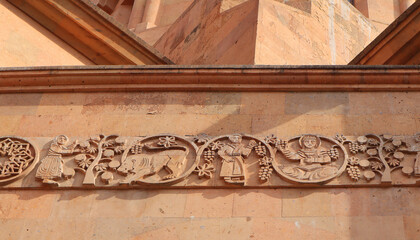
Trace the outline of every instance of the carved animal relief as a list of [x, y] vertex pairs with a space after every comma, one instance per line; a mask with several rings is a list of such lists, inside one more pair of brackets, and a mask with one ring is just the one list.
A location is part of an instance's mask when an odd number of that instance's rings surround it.
[[240, 134], [213, 136], [202, 134], [195, 136], [181, 136], [165, 134], [143, 137], [125, 137], [114, 135], [99, 135], [86, 138], [73, 138], [63, 135], [57, 136], [47, 143], [34, 139], [45, 152], [38, 164], [39, 155], [33, 142], [17, 137], [0, 137], [0, 183], [5, 187], [62, 187], [111, 187], [115, 188], [138, 187], [142, 188], [155, 187], [200, 187], [247, 186], [286, 187], [310, 184], [314, 186], [331, 186], [420, 185], [420, 133], [413, 136], [398, 136], [369, 134], [361, 136], [348, 136], [338, 135], [331, 137], [309, 134], [288, 138], [283, 138], [273, 135], [262, 137]]

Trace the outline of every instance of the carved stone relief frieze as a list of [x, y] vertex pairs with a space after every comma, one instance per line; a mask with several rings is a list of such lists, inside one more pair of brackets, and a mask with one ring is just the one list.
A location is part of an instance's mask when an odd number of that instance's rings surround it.
[[[255, 187], [334, 186], [420, 186], [420, 133], [413, 136], [400, 136], [367, 134], [362, 136], [348, 136], [338, 135], [331, 137], [313, 134], [306, 134], [286, 138], [273, 135], [263, 137], [244, 134], [235, 134], [219, 136], [209, 136], [205, 134], [194, 136], [179, 136], [171, 134], [152, 135], [154, 136], [126, 137], [115, 135], [99, 135], [86, 138], [79, 138], [60, 135], [42, 144], [40, 138], [25, 139], [18, 137], [0, 137], [0, 183], [2, 188], [33, 187], [68, 188], [74, 187], [97, 188], [111, 188], [192, 187], [238, 187], [242, 186]], [[38, 163], [39, 154], [37, 149], [38, 144], [44, 154]]]

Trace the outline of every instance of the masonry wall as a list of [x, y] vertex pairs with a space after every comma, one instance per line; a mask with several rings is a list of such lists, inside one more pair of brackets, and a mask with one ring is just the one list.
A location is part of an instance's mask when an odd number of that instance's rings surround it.
[[[244, 189], [214, 189], [136, 190], [0, 190], [0, 239], [207, 239], [271, 239], [280, 237], [286, 239], [418, 239], [420, 228], [420, 188], [395, 188]], [[25, 137], [53, 137], [59, 134], [66, 134], [70, 136], [87, 136], [100, 133], [131, 136], [163, 133], [196, 134], [203, 132], [212, 135], [235, 133], [248, 133], [256, 135], [276, 134], [280, 136], [292, 136], [304, 133], [318, 133], [329, 136], [337, 134], [354, 135], [370, 133], [415, 134], [420, 128], [419, 94], [415, 93], [387, 93], [383, 92], [349, 93], [342, 92], [328, 93], [265, 93], [183, 92], [175, 93], [164, 92], [160, 93], [84, 93], [0, 94], [0, 135], [15, 135]]]
[[44, 28], [28, 16], [23, 13], [5, 0], [0, 0], [0, 21], [1, 25], [0, 32], [0, 67], [45, 66], [76, 65], [89, 65], [93, 64], [88, 59], [50, 32]]

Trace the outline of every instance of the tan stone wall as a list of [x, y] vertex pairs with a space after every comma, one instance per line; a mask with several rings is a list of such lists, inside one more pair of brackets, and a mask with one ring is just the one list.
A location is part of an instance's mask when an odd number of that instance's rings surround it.
[[322, 65], [347, 64], [380, 33], [370, 21], [345, 0], [278, 1], [270, 0], [212, 0], [194, 2], [190, 8], [170, 27], [155, 44], [155, 48], [177, 64], [224, 64], [299, 65]]
[[258, 1], [254, 0], [242, 0], [234, 1], [210, 0], [208, 1], [197, 1], [183, 14], [175, 22], [162, 36], [155, 44], [155, 48], [174, 62], [179, 65], [186, 64], [216, 64], [220, 65], [227, 64], [254, 64], [255, 52], [255, 42], [258, 12]]
[[[329, 188], [325, 189], [193, 189], [163, 190], [86, 190], [82, 191], [26, 190], [0, 190], [0, 239], [234, 239], [271, 239], [281, 237], [287, 239], [418, 239], [420, 216], [420, 188]], [[202, 132], [214, 135], [240, 132], [262, 135], [273, 133], [283, 136], [291, 136], [304, 133], [321, 133], [328, 136], [337, 133], [352, 135], [371, 133], [413, 134], [420, 129], [420, 110], [417, 105], [420, 100], [418, 93], [383, 93], [379, 92], [351, 93], [342, 92], [328, 93], [225, 93], [221, 92], [177, 93], [162, 92], [158, 93], [116, 93], [0, 94], [0, 135], [37, 136], [51, 137], [62, 133], [71, 136], [86, 136], [99, 133], [115, 133], [131, 136], [169, 132], [179, 134], [196, 134]]]
[[256, 93], [193, 92], [189, 93], [178, 92], [159, 92], [139, 93], [62, 93], [0, 94], [0, 119], [3, 124], [0, 130], [0, 135], [13, 134], [24, 137], [53, 137], [59, 134], [66, 134], [70, 136], [88, 136], [99, 133], [131, 136], [170, 133], [182, 135], [204, 133], [215, 136], [232, 133], [246, 133], [256, 135], [276, 134], [280, 136], [293, 136], [305, 133], [317, 133], [330, 136], [340, 133], [346, 135], [358, 135], [370, 133], [382, 134], [409, 135], [415, 134], [420, 128], [420, 109], [418, 105], [420, 94], [413, 92], [393, 92], [383, 93], [379, 92], [289, 93], [274, 92]]
[[67, 44], [37, 23], [5, 0], [0, 0], [0, 21], [1, 25], [0, 32], [0, 67], [36, 66], [48, 66], [71, 65], [91, 65], [92, 63], [86, 58]]
[[197, 239], [209, 240], [220, 239], [354, 239], [418, 239], [418, 232], [420, 228], [420, 191], [416, 188], [382, 189], [335, 189], [313, 190], [305, 189], [215, 190], [169, 190], [151, 191], [131, 190], [109, 191], [35, 191], [31, 190], [9, 191], [0, 191], [0, 224], [2, 228], [0, 232], [0, 239], [119, 239], [154, 240], [159, 239], [178, 240]]
[[260, 64], [299, 65], [347, 64], [375, 38], [380, 33], [374, 26], [371, 21], [363, 16], [358, 10], [354, 8], [345, 0], [315, 0], [309, 1], [309, 4], [297, 8], [294, 6], [288, 6], [282, 2], [270, 0], [260, 0], [258, 19], [257, 37], [255, 63]]
[[416, 1], [414, 0], [355, 0], [355, 7], [367, 17], [370, 19], [380, 32], [381, 32], [391, 23], [399, 16], [411, 5]]

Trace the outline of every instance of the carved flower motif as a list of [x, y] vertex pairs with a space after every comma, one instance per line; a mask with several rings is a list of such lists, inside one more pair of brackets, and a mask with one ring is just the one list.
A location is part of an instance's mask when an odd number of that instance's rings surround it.
[[88, 147], [84, 149], [85, 152], [90, 153], [92, 154], [97, 152], [97, 148], [93, 146], [89, 145]]
[[372, 146], [378, 146], [380, 143], [378, 140], [371, 138], [369, 138], [367, 143]]
[[349, 164], [353, 166], [360, 164], [359, 163], [359, 158], [353, 156], [349, 158]]
[[114, 145], [114, 141], [112, 140], [108, 140], [104, 142], [103, 145], [105, 147], [110, 147]]
[[107, 169], [108, 165], [107, 163], [101, 163], [95, 166], [95, 170], [99, 172], [105, 171]]
[[76, 160], [79, 167], [85, 169], [89, 168], [89, 167], [91, 164], [93, 160], [94, 159], [88, 158], [83, 158], [79, 160]]
[[336, 140], [341, 143], [343, 143], [346, 139], [346, 137], [345, 136], [341, 134], [342, 135], [337, 134], [334, 138]]
[[394, 145], [390, 143], [388, 143], [384, 145], [384, 147], [385, 151], [390, 152], [394, 151], [395, 149]]
[[197, 166], [196, 170], [194, 170], [198, 175], [199, 178], [205, 177], [208, 178], [212, 178], [213, 172], [215, 172], [215, 168], [212, 164], [206, 163], [200, 166]]
[[272, 134], [270, 135], [265, 137], [264, 141], [268, 144], [272, 144], [273, 145], [277, 143], [278, 139], [274, 134]]
[[365, 145], [360, 145], [358, 148], [359, 152], [362, 152], [363, 153], [367, 151], [367, 146]]
[[160, 146], [162, 146], [166, 148], [172, 147], [171, 146], [176, 144], [176, 141], [174, 136], [164, 136], [166, 137], [161, 137], [159, 138], [159, 142], [157, 144]]
[[399, 166], [400, 165], [400, 161], [398, 159], [392, 158], [388, 160], [388, 164], [393, 167]]
[[114, 152], [117, 154], [120, 154], [124, 152], [125, 148], [124, 146], [117, 146], [114, 148]]
[[382, 163], [376, 161], [372, 161], [374, 162], [371, 162], [371, 168], [374, 170], [380, 171], [382, 169], [383, 165]]
[[210, 143], [209, 148], [214, 151], [217, 150], [221, 149], [224, 145], [224, 144], [219, 141], [214, 142]]

